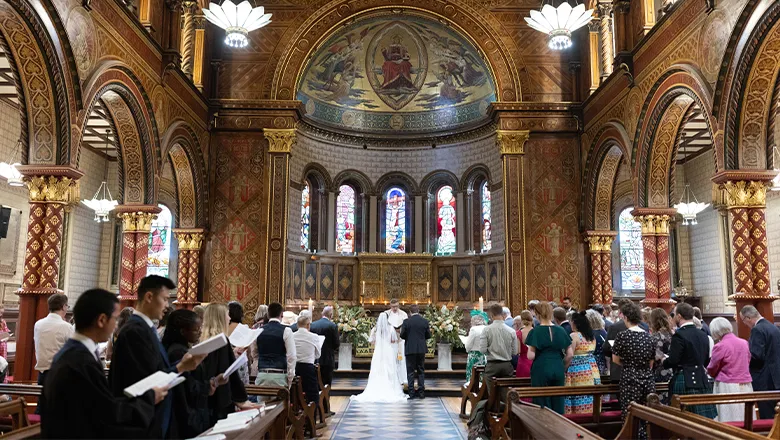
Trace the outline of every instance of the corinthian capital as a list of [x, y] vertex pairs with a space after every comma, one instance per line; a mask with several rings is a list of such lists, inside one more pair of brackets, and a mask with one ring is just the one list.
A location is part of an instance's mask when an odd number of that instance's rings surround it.
[[268, 140], [269, 148], [269, 153], [290, 153], [292, 148], [296, 141], [296, 133], [295, 129], [263, 129], [264, 136]]
[[501, 155], [513, 155], [524, 154], [524, 145], [529, 136], [529, 130], [497, 130], [497, 135], [496, 142]]

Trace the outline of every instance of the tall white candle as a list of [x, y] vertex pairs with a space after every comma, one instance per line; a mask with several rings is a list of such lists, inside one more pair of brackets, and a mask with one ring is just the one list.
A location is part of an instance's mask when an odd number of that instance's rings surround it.
[[426, 295], [429, 299], [430, 297], [430, 282], [426, 282]]
[[480, 311], [484, 311], [484, 304], [483, 297], [480, 296], [479, 299], [479, 309]]
[[313, 312], [314, 305], [313, 301], [314, 300], [310, 298], [308, 304], [308, 308], [309, 312]]
[[365, 281], [362, 281], [362, 296], [365, 296]]

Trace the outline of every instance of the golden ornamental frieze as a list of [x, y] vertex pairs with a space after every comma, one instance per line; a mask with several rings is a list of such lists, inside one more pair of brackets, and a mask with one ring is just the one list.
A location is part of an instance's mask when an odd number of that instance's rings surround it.
[[187, 229], [177, 228], [173, 230], [177, 241], [179, 251], [200, 251], [205, 234], [204, 229]]
[[26, 180], [29, 193], [29, 200], [32, 202], [40, 202], [61, 203], [66, 204], [78, 202], [78, 182], [70, 177], [56, 176], [33, 176]]

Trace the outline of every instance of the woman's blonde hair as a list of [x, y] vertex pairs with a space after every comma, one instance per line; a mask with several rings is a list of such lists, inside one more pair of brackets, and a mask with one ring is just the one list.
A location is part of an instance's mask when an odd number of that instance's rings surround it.
[[599, 330], [604, 329], [604, 322], [600, 313], [592, 309], [587, 309], [586, 312], [586, 316], [590, 324], [592, 330]]
[[533, 325], [533, 317], [530, 311], [528, 310], [522, 310], [520, 314], [521, 321], [523, 326], [525, 327], [526, 326]]
[[201, 342], [222, 333], [227, 333], [228, 329], [228, 322], [227, 318], [228, 308], [225, 304], [211, 303], [205, 309], [202, 329]]
[[553, 307], [549, 302], [543, 301], [535, 306], [537, 317], [540, 321], [542, 320], [549, 321], [552, 319], [553, 311]]

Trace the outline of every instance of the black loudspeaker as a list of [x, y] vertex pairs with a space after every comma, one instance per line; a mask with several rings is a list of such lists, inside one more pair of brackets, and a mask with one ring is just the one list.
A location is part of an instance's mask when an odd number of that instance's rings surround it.
[[1, 206], [0, 209], [0, 238], [6, 238], [8, 230], [10, 219], [11, 211], [10, 207]]

